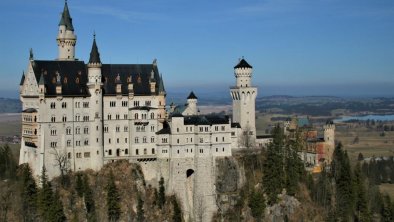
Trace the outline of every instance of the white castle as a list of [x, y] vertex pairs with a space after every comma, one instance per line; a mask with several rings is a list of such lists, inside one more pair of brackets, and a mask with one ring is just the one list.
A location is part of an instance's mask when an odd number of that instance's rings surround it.
[[191, 92], [184, 107], [172, 105], [167, 111], [164, 83], [155, 59], [152, 64], [102, 64], [94, 35], [88, 64], [75, 58], [75, 48], [77, 41], [67, 3], [66, 1], [59, 25], [57, 38], [58, 50], [58, 58], [54, 60], [35, 60], [31, 51], [27, 68], [22, 77], [20, 85], [20, 98], [23, 104], [22, 123], [22, 139], [19, 164], [28, 163], [37, 177], [45, 165], [50, 178], [60, 174], [59, 161], [60, 157], [66, 157], [66, 169], [77, 171], [88, 169], [99, 170], [104, 164], [118, 160], [127, 160], [134, 163], [139, 163], [148, 182], [155, 183], [162, 177], [166, 180], [167, 193], [176, 193], [181, 200], [184, 211], [191, 217], [195, 196], [203, 196], [207, 219], [215, 210], [215, 160], [219, 157], [232, 156], [232, 149], [250, 147], [243, 140], [256, 144], [255, 111], [255, 100], [258, 88], [251, 86], [252, 68], [243, 58], [235, 67], [236, 86], [230, 88], [233, 104], [233, 112], [232, 117], [216, 115], [200, 115], [197, 106], [197, 97]]

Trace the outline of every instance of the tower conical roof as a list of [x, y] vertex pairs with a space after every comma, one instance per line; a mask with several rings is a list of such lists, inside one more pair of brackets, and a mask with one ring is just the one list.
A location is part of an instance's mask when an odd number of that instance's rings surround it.
[[64, 9], [62, 15], [61, 14], [61, 19], [59, 23], [59, 26], [63, 25], [66, 26], [66, 30], [74, 31], [74, 29], [72, 23], [72, 19], [69, 12], [67, 1], [65, 1]]
[[159, 93], [164, 92], [165, 92], [164, 83], [162, 76], [163, 75], [160, 75], [159, 88]]
[[100, 56], [96, 42], [95, 38], [95, 34], [94, 37], [92, 48], [90, 54], [89, 64], [90, 63], [101, 63]]
[[239, 68], [252, 68], [252, 66], [248, 64], [244, 58], [242, 58], [239, 62], [234, 68], [234, 69]]
[[188, 99], [198, 99], [195, 95], [193, 91], [191, 91], [191, 92], [187, 98]]
[[20, 86], [22, 86], [24, 82], [25, 78], [24, 70], [22, 76], [20, 83]]
[[45, 75], [41, 74], [39, 82], [39, 85], [45, 85], [45, 81], [44, 76]]

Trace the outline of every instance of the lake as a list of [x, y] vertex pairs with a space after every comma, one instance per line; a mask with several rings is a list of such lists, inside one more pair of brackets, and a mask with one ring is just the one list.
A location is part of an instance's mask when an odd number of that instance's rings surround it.
[[369, 119], [369, 120], [380, 121], [394, 121], [394, 115], [366, 115], [362, 116], [344, 116], [340, 118], [334, 120], [334, 122], [342, 122], [352, 120], [361, 120], [365, 121]]

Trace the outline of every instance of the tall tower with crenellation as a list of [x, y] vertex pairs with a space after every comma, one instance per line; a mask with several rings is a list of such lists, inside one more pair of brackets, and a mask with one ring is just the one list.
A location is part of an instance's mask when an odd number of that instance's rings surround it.
[[231, 87], [230, 91], [233, 102], [233, 107], [232, 121], [235, 123], [239, 123], [242, 129], [243, 135], [248, 135], [254, 142], [256, 138], [255, 115], [255, 101], [257, 94], [257, 87], [253, 87], [251, 82], [253, 67], [247, 63], [243, 57], [239, 62], [234, 68], [234, 72], [236, 79], [236, 86]]
[[74, 33], [74, 28], [72, 24], [72, 19], [68, 8], [67, 1], [65, 1], [64, 9], [60, 19], [58, 33], [57, 37], [58, 53], [58, 60], [76, 60], [75, 57], [75, 47], [77, 38], [75, 34]]
[[324, 135], [325, 149], [326, 159], [328, 163], [331, 163], [332, 157], [335, 147], [335, 126], [333, 121], [331, 120], [330, 120], [326, 122], [327, 123], [323, 126], [324, 130]]

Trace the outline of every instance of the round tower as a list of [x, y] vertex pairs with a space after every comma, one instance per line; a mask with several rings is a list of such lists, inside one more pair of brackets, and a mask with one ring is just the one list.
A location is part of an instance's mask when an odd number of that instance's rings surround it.
[[234, 74], [236, 78], [236, 86], [230, 88], [230, 92], [232, 97], [233, 103], [233, 122], [239, 123], [242, 129], [244, 135], [249, 135], [252, 139], [254, 141], [256, 137], [255, 116], [255, 101], [257, 94], [257, 88], [252, 86], [251, 79], [253, 70], [252, 66], [247, 63], [245, 59], [242, 58], [239, 62], [234, 68]]
[[197, 115], [198, 111], [197, 110], [197, 99], [198, 99], [195, 95], [193, 91], [192, 91], [187, 98], [188, 115]]
[[335, 126], [333, 121], [329, 119], [323, 127], [324, 129], [324, 137], [325, 147], [326, 159], [328, 162], [329, 163], [331, 162], [333, 153], [335, 148]]
[[67, 3], [67, 1], [65, 1], [64, 9], [60, 19], [58, 33], [57, 37], [58, 53], [58, 60], [75, 60], [75, 47], [77, 38], [75, 34], [74, 33], [74, 28], [72, 24], [72, 19], [70, 15]]
[[102, 80], [101, 70], [102, 64], [100, 58], [100, 56], [96, 42], [95, 35], [94, 36], [92, 47], [90, 54], [89, 63], [87, 64], [88, 70], [88, 81], [87, 85], [89, 90], [90, 95], [90, 104], [91, 104], [89, 108], [90, 114], [93, 118], [93, 125], [92, 125], [95, 130], [92, 130], [90, 135], [93, 142], [89, 148], [91, 149], [91, 153], [95, 153], [94, 158], [91, 159], [91, 168], [97, 170], [101, 169], [103, 165], [104, 148], [103, 137], [103, 94], [102, 85], [101, 78]]

